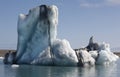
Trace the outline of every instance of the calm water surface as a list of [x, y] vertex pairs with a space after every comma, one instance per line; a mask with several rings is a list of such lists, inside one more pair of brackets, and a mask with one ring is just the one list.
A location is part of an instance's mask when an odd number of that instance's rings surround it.
[[97, 66], [99, 65], [92, 67], [83, 67], [85, 68], [77, 67], [57, 67], [55, 66], [56, 67], [48, 66], [40, 66], [24, 65], [20, 65], [20, 66], [15, 68], [14, 66], [14, 68], [9, 65], [5, 65], [1, 63], [0, 64], [0, 77], [120, 77], [120, 59], [115, 63], [117, 64], [113, 64], [109, 66], [99, 66], [101, 65]]

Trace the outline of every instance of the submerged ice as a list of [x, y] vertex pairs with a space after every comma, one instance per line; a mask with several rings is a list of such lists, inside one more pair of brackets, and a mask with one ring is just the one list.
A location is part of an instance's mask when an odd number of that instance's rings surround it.
[[18, 24], [18, 40], [17, 51], [13, 53], [10, 52], [5, 55], [4, 63], [7, 64], [29, 64], [46, 65], [50, 65], [69, 66], [83, 66], [87, 64], [87, 65], [104, 64], [109, 64], [115, 62], [118, 58], [118, 56], [112, 53], [110, 50], [109, 44], [104, 43], [100, 45], [98, 44], [93, 42], [93, 37], [91, 38], [88, 46], [84, 48], [75, 50], [71, 48], [69, 41], [68, 41], [65, 39], [58, 39], [57, 36], [58, 15], [58, 9], [57, 7], [53, 5], [51, 6], [42, 5], [40, 6], [39, 6], [30, 10], [28, 15], [21, 14], [19, 15]]

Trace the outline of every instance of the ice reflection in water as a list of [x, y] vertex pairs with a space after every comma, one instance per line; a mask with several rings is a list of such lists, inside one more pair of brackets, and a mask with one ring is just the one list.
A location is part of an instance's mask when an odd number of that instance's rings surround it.
[[[102, 66], [102, 65], [91, 67], [61, 67], [53, 66], [55, 67], [49, 66], [41, 66], [25, 65], [20, 65], [20, 67], [13, 68], [9, 65], [4, 65], [4, 68], [2, 70], [4, 71], [4, 75], [3, 73], [2, 77], [119, 77], [120, 75], [119, 71], [120, 67], [115, 64], [110, 65], [112, 66]], [[1, 74], [0, 76], [1, 77]]]

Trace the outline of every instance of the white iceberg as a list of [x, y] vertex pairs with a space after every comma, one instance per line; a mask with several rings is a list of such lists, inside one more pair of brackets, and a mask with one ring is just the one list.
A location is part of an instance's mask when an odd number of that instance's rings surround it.
[[114, 55], [111, 51], [110, 53], [110, 48], [108, 44], [104, 43], [99, 46], [99, 44], [93, 42], [93, 37], [91, 37], [89, 44], [86, 48], [88, 49], [86, 51], [86, 49], [75, 51], [73, 50], [68, 41], [64, 39], [62, 40], [57, 38], [57, 34], [58, 16], [58, 8], [54, 5], [50, 6], [44, 5], [40, 5], [42, 6], [39, 6], [30, 10], [28, 15], [21, 14], [19, 15], [18, 24], [18, 40], [17, 51], [12, 53], [10, 52], [5, 55], [4, 63], [7, 64], [31, 64], [46, 65], [50, 65], [69, 66], [74, 66], [87, 64], [89, 65], [102, 64], [108, 64], [114, 62], [118, 59], [118, 56]]

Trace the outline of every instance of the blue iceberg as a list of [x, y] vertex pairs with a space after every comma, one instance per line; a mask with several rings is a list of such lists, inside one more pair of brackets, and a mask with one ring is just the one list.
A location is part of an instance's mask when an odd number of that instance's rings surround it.
[[75, 50], [71, 48], [69, 41], [68, 41], [65, 39], [58, 39], [57, 36], [58, 15], [58, 8], [54, 5], [50, 6], [44, 5], [42, 5], [29, 10], [31, 11], [26, 15], [22, 14], [19, 15], [18, 24], [17, 31], [18, 29], [18, 40], [17, 51], [12, 53], [10, 52], [5, 55], [4, 62], [6, 64], [27, 64], [42, 65], [46, 65], [65, 66], [83, 66], [87, 64], [92, 66], [96, 64], [109, 64], [116, 61], [118, 58], [118, 56], [117, 56], [111, 52], [110, 51], [110, 47], [106, 43], [99, 45], [93, 43], [92, 37], [88, 46], [82, 49], [79, 49]]

